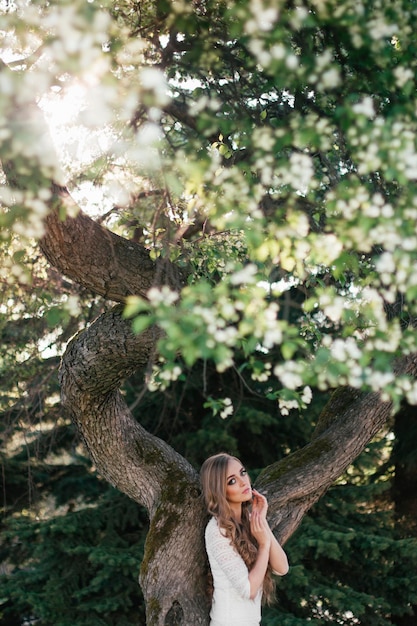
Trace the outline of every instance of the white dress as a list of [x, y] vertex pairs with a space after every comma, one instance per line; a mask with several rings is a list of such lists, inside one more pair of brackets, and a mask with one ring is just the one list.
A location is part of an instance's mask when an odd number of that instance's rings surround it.
[[260, 589], [254, 599], [250, 599], [250, 592], [249, 573], [246, 565], [241, 557], [230, 543], [223, 530], [219, 528], [216, 520], [213, 516], [208, 523], [205, 532], [205, 542], [213, 579], [214, 591], [210, 615], [211, 621], [209, 626], [259, 626], [261, 618], [261, 605], [262, 589]]

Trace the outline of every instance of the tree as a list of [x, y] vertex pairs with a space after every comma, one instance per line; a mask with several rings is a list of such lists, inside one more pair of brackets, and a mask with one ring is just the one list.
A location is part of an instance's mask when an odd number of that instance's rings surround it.
[[[71, 340], [60, 364], [61, 400], [80, 431], [97, 469], [110, 483], [147, 508], [151, 520], [140, 574], [149, 624], [203, 624], [208, 622], [202, 532], [205, 518], [195, 469], [185, 458], [134, 420], [119, 389], [123, 380], [134, 372], [142, 374], [144, 385], [164, 387], [200, 360], [213, 363], [220, 373], [246, 358], [239, 375], [254, 390], [263, 381], [262, 390], [285, 413], [310, 402], [311, 388], [336, 389], [308, 445], [261, 471], [256, 484], [268, 495], [271, 522], [282, 542], [290, 538], [304, 515], [360, 453], [404, 400], [416, 403], [415, 275], [415, 119], [413, 11], [408, 2], [385, 7], [368, 2], [356, 3], [226, 3], [215, 1], [195, 4], [156, 2], [106, 4], [62, 3], [45, 7], [6, 4], [2, 79], [2, 161], [4, 173], [2, 226], [22, 239], [35, 237], [47, 259], [60, 273], [92, 293], [119, 303]], [[76, 88], [86, 91], [80, 117], [92, 144], [86, 162], [76, 165], [63, 157], [63, 177], [33, 98], [35, 92], [46, 111], [56, 91], [74, 93]], [[107, 228], [78, 209], [75, 190], [93, 190], [95, 186], [119, 187], [108, 218], [124, 209], [122, 219]], [[227, 417], [234, 407], [221, 391], [218, 397], [207, 397], [207, 406]], [[15, 251], [5, 272], [21, 276], [20, 251]]]

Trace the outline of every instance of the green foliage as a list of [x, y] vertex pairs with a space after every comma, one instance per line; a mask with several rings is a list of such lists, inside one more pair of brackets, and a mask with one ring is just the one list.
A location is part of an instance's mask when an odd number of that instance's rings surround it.
[[3, 531], [2, 552], [6, 555], [9, 567], [14, 566], [12, 576], [2, 576], [3, 613], [6, 617], [11, 611], [29, 619], [36, 615], [37, 623], [44, 625], [70, 626], [74, 624], [88, 626], [103, 624], [132, 624], [144, 619], [140, 608], [143, 604], [138, 585], [138, 575], [143, 549], [145, 519], [144, 512], [132, 501], [108, 487], [96, 500], [93, 507], [83, 508], [71, 512], [66, 506], [64, 515], [54, 514], [51, 518], [40, 521], [26, 517], [9, 520]]
[[[266, 305], [257, 309], [256, 318], [261, 327], [257, 340], [245, 346], [254, 355], [270, 334], [296, 376], [289, 378], [280, 369], [272, 372], [290, 391], [307, 384], [323, 388], [343, 383], [367, 389], [380, 389], [398, 401], [404, 395], [414, 403], [414, 382], [392, 376], [393, 358], [414, 349], [415, 334], [403, 330], [414, 316], [413, 256], [414, 221], [415, 175], [408, 156], [415, 153], [410, 108], [413, 97], [405, 86], [412, 82], [414, 44], [409, 38], [411, 13], [405, 5], [394, 9], [364, 2], [359, 10], [347, 1], [334, 12], [327, 5], [263, 7], [241, 2], [220, 8], [216, 3], [207, 13], [193, 12], [182, 6], [170, 17], [185, 43], [175, 58], [158, 51], [166, 60], [168, 76], [192, 79], [198, 83], [195, 88], [178, 79], [172, 97], [186, 103], [196, 126], [164, 117], [164, 127], [188, 202], [188, 215], [198, 215], [196, 207], [204, 207], [211, 229], [239, 233], [248, 261], [258, 270], [245, 287], [265, 285], [263, 294], [254, 291], [254, 299], [268, 301], [272, 294], [278, 306], [275, 317]], [[252, 317], [244, 287], [235, 295], [233, 276], [241, 274], [241, 262], [224, 250], [217, 235], [208, 249], [209, 236], [201, 240], [208, 266], [199, 268], [197, 251], [191, 287], [182, 291], [176, 316], [155, 297], [146, 310], [155, 306], [154, 318], [166, 328], [169, 339], [160, 345], [169, 369], [178, 350], [189, 365], [199, 358], [212, 358], [220, 368], [231, 366], [234, 348], [240, 349], [241, 333], [229, 339], [228, 350], [219, 334], [212, 349], [213, 335], [198, 310], [202, 295], [195, 274], [206, 279], [207, 267], [245, 319]], [[283, 284], [309, 288], [305, 308], [293, 324], [283, 325], [281, 313], [286, 294], [269, 279], [278, 266]], [[307, 324], [314, 327], [314, 339], [307, 348], [296, 333]], [[216, 308], [219, 294], [214, 292], [211, 307], [214, 327], [223, 324], [221, 307]], [[202, 348], [194, 348], [197, 327]], [[194, 309], [180, 303], [182, 299], [194, 302]], [[232, 277], [227, 285], [222, 268]], [[140, 331], [146, 322], [142, 319], [137, 324]], [[405, 50], [397, 41], [407, 42]]]
[[[341, 2], [273, 3], [252, 1], [191, 3], [144, 2], [136, 13], [128, 3], [85, 4], [79, 0], [19, 11], [3, 6], [7, 55], [21, 58], [21, 65], [3, 62], [0, 122], [5, 139], [1, 156], [9, 182], [2, 189], [2, 238], [19, 237], [8, 280], [23, 270], [19, 254], [29, 238], [43, 235], [42, 219], [51, 210], [49, 180], [62, 181], [52, 149], [31, 106], [34, 84], [39, 85], [39, 97], [57, 141], [62, 164], [81, 205], [98, 205], [97, 192], [110, 209], [106, 215], [109, 226], [148, 247], [153, 258], [170, 258], [190, 270], [188, 284], [178, 295], [176, 307], [164, 306], [164, 293], [149, 292], [149, 303], [129, 302], [127, 312], [137, 333], [156, 320], [168, 334], [160, 346], [167, 382], [179, 352], [188, 367], [200, 359], [212, 359], [220, 370], [233, 366], [242, 347], [256, 360], [260, 349], [279, 349], [288, 367], [270, 370], [278, 386], [288, 389], [301, 408], [304, 385], [324, 389], [343, 384], [382, 392], [398, 406], [402, 398], [413, 404], [417, 398], [415, 382], [391, 373], [396, 357], [416, 350], [415, 333], [411, 330], [416, 314], [415, 256], [416, 180], [415, 66], [416, 44], [411, 35], [415, 18], [410, 3]], [[305, 294], [297, 316], [286, 317], [287, 291], [295, 287]], [[59, 124], [56, 113], [72, 100], [79, 102]], [[50, 325], [58, 322], [58, 309], [51, 308], [47, 315]], [[229, 301], [233, 309], [227, 316], [218, 301]], [[211, 322], [207, 322], [201, 308], [211, 308]], [[73, 140], [81, 146], [74, 156]], [[255, 270], [248, 279], [243, 268]]]
[[302, 530], [292, 537], [287, 546], [291, 561], [296, 564], [291, 569], [291, 575], [278, 582], [278, 597], [277, 606], [266, 610], [263, 622], [267, 626], [284, 623], [290, 626], [296, 626], [302, 619], [320, 624], [363, 624], [367, 626], [391, 626], [399, 616], [410, 613], [417, 599], [415, 570], [417, 554], [417, 544], [415, 539], [402, 539], [395, 530], [394, 519], [389, 508], [379, 511], [374, 505], [390, 498], [385, 484], [373, 484], [371, 474], [371, 482], [358, 487], [348, 484], [335, 487], [315, 506], [302, 525]]

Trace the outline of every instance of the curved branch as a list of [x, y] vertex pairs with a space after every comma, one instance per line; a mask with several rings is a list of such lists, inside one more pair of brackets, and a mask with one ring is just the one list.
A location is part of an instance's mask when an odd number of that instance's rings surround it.
[[[320, 424], [319, 434], [308, 445], [284, 459], [266, 468], [258, 478], [257, 485], [268, 497], [270, 521], [282, 541], [286, 540], [297, 528], [307, 510], [316, 502], [362, 451], [392, 415], [393, 403], [384, 401], [379, 393], [361, 393], [355, 390], [345, 391], [350, 397], [350, 402], [346, 402], [346, 394], [335, 393], [325, 410], [327, 417], [327, 426]], [[407, 374], [413, 377], [417, 377], [417, 354], [412, 354], [398, 361], [395, 368], [396, 375]]]
[[62, 403], [70, 413], [78, 428], [100, 473], [116, 487], [147, 508], [151, 516], [160, 499], [164, 482], [175, 465], [178, 476], [187, 483], [192, 483], [197, 488], [198, 479], [195, 471], [187, 461], [163, 441], [147, 432], [132, 416], [118, 388], [122, 380], [136, 370], [145, 372], [154, 355], [156, 341], [160, 334], [157, 329], [151, 328], [139, 335], [132, 334], [130, 323], [122, 318], [122, 307], [119, 306], [98, 318], [88, 329], [77, 336], [71, 341], [62, 360], [60, 375]]
[[[137, 295], [146, 296], [146, 292], [154, 285], [168, 284], [178, 290], [184, 282], [179, 270], [165, 259], [156, 261], [152, 260], [147, 249], [137, 243], [119, 236], [108, 230], [80, 211], [75, 218], [69, 217], [61, 221], [58, 210], [53, 210], [45, 220], [46, 233], [40, 243], [41, 249], [50, 263], [61, 272], [94, 293], [117, 302], [123, 302], [128, 295]], [[74, 214], [76, 205], [66, 189], [54, 185], [51, 204], [65, 209], [66, 213]]]
[[[94, 293], [117, 302], [123, 302], [129, 294], [145, 296], [151, 286], [166, 284], [177, 290], [184, 284], [184, 276], [168, 259], [153, 261], [150, 257], [149, 250], [135, 242], [119, 236], [103, 227], [81, 211], [65, 186], [56, 183], [63, 176], [56, 164], [58, 160], [48, 127], [42, 112], [34, 101], [22, 104], [10, 105], [9, 119], [10, 135], [24, 134], [27, 144], [38, 146], [38, 152], [32, 156], [16, 154], [11, 139], [0, 144], [0, 159], [9, 184], [13, 188], [34, 193], [47, 189], [51, 192], [47, 201], [49, 212], [45, 220], [45, 234], [40, 242], [40, 246], [48, 261], [60, 272]], [[11, 70], [0, 59], [0, 70], [10, 74]], [[43, 164], [41, 155], [47, 155]], [[66, 215], [77, 215], [62, 219]]]

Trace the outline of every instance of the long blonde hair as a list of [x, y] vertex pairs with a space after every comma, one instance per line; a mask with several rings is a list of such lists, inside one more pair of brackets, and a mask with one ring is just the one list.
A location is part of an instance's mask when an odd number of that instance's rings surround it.
[[[240, 463], [239, 459], [226, 453], [220, 453], [210, 457], [203, 463], [200, 473], [203, 494], [208, 512], [217, 519], [218, 525], [225, 531], [225, 535], [230, 539], [231, 544], [244, 561], [250, 572], [255, 563], [258, 551], [258, 544], [250, 529], [250, 502], [242, 502], [242, 509], [241, 524], [236, 521], [226, 497], [227, 469], [230, 460], [235, 460]], [[269, 565], [263, 582], [263, 601], [269, 604], [274, 600], [274, 591], [275, 585]]]

